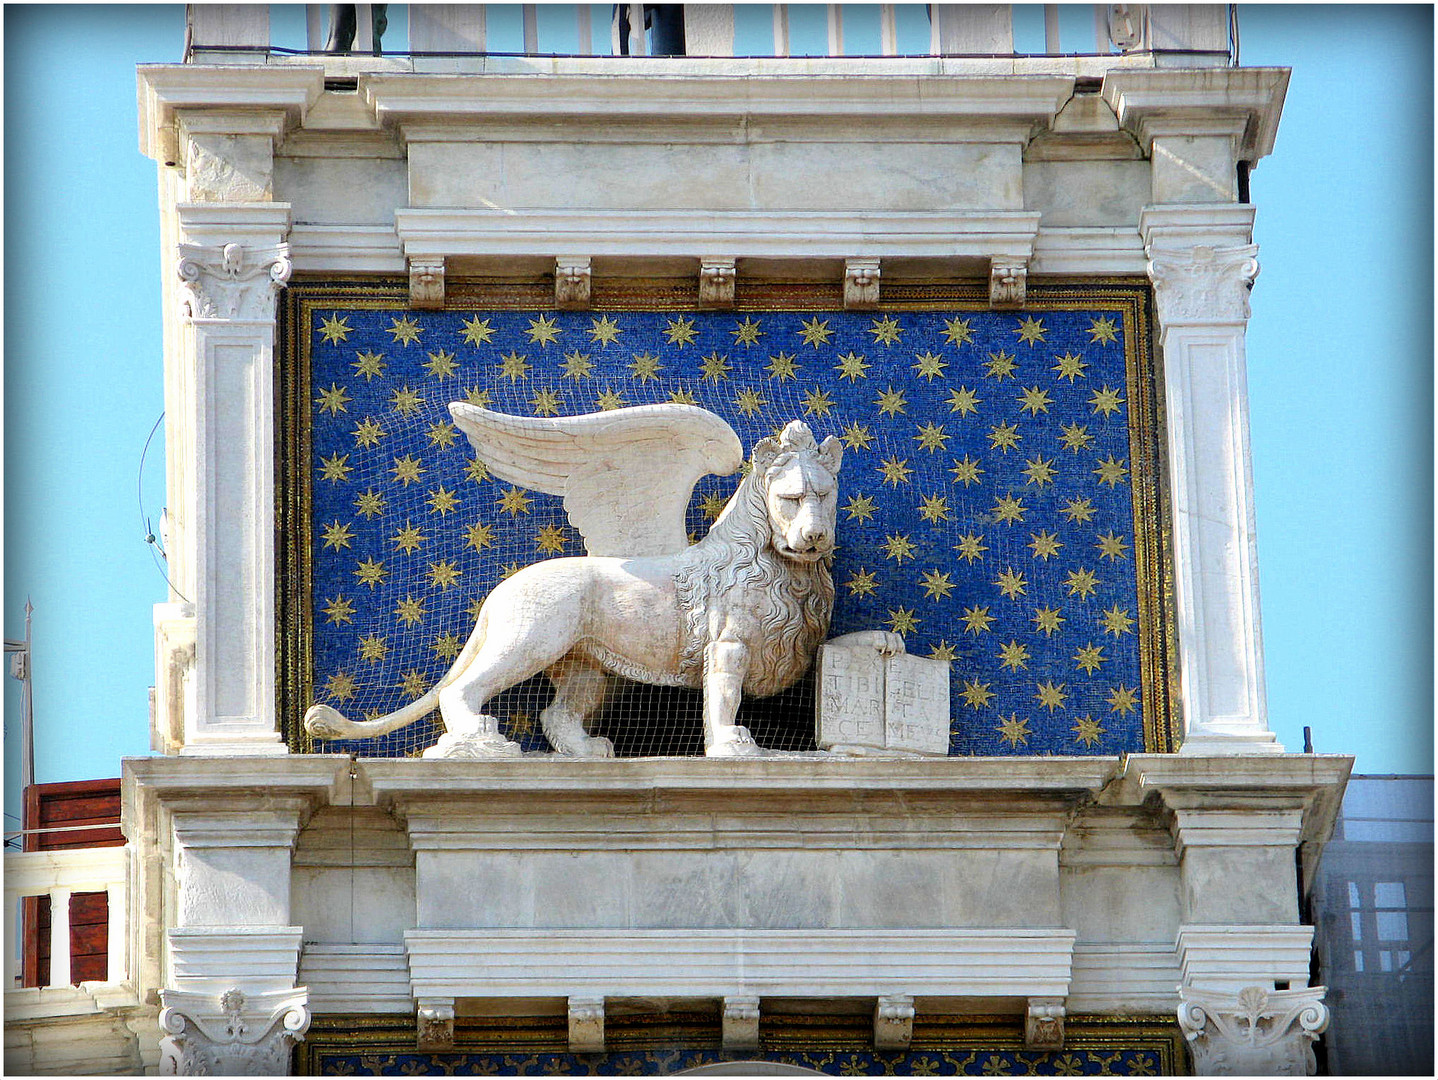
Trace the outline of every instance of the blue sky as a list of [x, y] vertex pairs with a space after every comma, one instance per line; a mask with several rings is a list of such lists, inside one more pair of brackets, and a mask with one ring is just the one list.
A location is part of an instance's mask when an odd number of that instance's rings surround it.
[[[1307, 724], [1320, 751], [1356, 753], [1358, 772], [1432, 771], [1432, 9], [1425, 7], [1283, 7], [1241, 7], [1242, 62], [1294, 68], [1275, 152], [1252, 175], [1262, 275], [1255, 290], [1248, 348], [1270, 722], [1287, 748], [1298, 751]], [[10, 7], [5, 9], [5, 634], [19, 637], [27, 594], [36, 603], [34, 667], [37, 777], [41, 782], [118, 775], [120, 756], [149, 753], [147, 689], [153, 682], [151, 604], [165, 598], [164, 582], [146, 547], [137, 487], [141, 449], [162, 408], [156, 166], [138, 152], [134, 65], [179, 60], [185, 22], [182, 7]], [[14, 812], [19, 740], [16, 683], [6, 678], [6, 810]], [[157, 437], [144, 470], [143, 513], [154, 522], [163, 503], [162, 446]], [[923, 49], [922, 10], [901, 15], [901, 48]], [[492, 22], [492, 47], [501, 50], [518, 26], [517, 10]], [[1082, 36], [1088, 9], [1064, 11], [1064, 32]], [[277, 33], [300, 34], [298, 8], [277, 15]], [[868, 31], [857, 11], [845, 26], [853, 49]], [[1034, 33], [1035, 10], [1020, 12], [1020, 49]]]

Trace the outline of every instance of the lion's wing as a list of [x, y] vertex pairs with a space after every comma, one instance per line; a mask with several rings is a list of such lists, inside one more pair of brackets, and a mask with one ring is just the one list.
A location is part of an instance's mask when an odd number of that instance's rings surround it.
[[649, 405], [563, 418], [524, 417], [498, 413], [460, 401], [448, 406], [457, 425], [466, 433], [478, 458], [499, 479], [563, 497], [568, 518], [583, 537], [589, 555], [638, 556], [670, 554], [687, 546], [685, 514], [695, 483], [707, 474], [729, 475], [743, 463], [743, 447], [733, 429], [719, 416], [694, 406], [674, 404]]

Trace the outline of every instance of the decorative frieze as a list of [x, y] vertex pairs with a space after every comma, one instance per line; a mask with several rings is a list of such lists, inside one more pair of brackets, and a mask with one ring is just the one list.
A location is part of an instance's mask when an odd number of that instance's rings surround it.
[[1260, 269], [1256, 257], [1257, 245], [1249, 244], [1219, 247], [1205, 244], [1180, 248], [1161, 247], [1150, 243], [1147, 247], [1148, 271], [1153, 284], [1160, 323], [1164, 326], [1245, 323], [1250, 316], [1249, 293]]
[[1017, 260], [993, 258], [990, 264], [990, 306], [996, 308], [1007, 308], [1022, 307], [1026, 299], [1027, 262]]
[[162, 1033], [160, 1075], [261, 1076], [287, 1075], [290, 1071], [290, 1051], [303, 1038], [311, 1019], [305, 988], [252, 994], [233, 987], [217, 995], [161, 990], [163, 1008], [158, 1018]]
[[874, 309], [878, 305], [880, 285], [880, 260], [876, 258], [852, 258], [846, 260], [843, 288], [844, 306], [846, 310]]
[[590, 307], [592, 282], [591, 258], [587, 256], [558, 256], [555, 262], [555, 303], [557, 308], [564, 310], [581, 310]]
[[908, 995], [879, 996], [876, 1002], [874, 1017], [874, 1047], [880, 1050], [906, 1050], [911, 1045], [915, 1012], [913, 997]]
[[1055, 999], [1042, 999], [1034, 998], [1029, 1000], [1025, 1023], [1025, 1047], [1031, 1050], [1055, 1051], [1063, 1048], [1065, 1035], [1064, 1028], [1066, 1009], [1063, 1001]]
[[736, 270], [736, 261], [731, 258], [725, 259], [707, 258], [700, 261], [699, 280], [699, 305], [704, 308], [732, 308], [735, 300]]
[[409, 261], [410, 307], [422, 310], [438, 310], [443, 308], [445, 297], [445, 259], [441, 257], [412, 257]]
[[1200, 1075], [1306, 1076], [1317, 1072], [1313, 1044], [1329, 1024], [1329, 1011], [1324, 1003], [1325, 987], [1273, 991], [1256, 985], [1234, 992], [1181, 987], [1178, 1020], [1192, 1052], [1196, 1072]]
[[239, 321], [273, 321], [274, 303], [278, 291], [289, 279], [291, 272], [288, 243], [254, 249], [235, 242], [221, 245], [180, 244], [177, 273], [189, 296], [183, 312], [188, 318]]
[[729, 1050], [746, 1050], [757, 1049], [759, 1045], [760, 998], [756, 996], [726, 996], [723, 1000], [722, 1023], [722, 1046]]

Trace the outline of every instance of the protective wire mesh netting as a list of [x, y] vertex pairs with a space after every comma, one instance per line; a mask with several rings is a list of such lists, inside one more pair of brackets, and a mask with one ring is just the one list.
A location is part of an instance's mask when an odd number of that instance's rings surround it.
[[[1136, 519], [1134, 491], [1143, 456], [1131, 446], [1132, 323], [1123, 304], [1033, 306], [1020, 314], [950, 304], [939, 310], [687, 312], [476, 309], [417, 312], [395, 302], [302, 302], [294, 343], [306, 368], [305, 395], [312, 697], [355, 719], [381, 717], [429, 692], [460, 654], [489, 591], [530, 563], [585, 554], [561, 497], [500, 480], [477, 458], [447, 407], [457, 400], [526, 419], [560, 417], [670, 401], [702, 406], [732, 424], [746, 451], [796, 418], [843, 441], [831, 634], [886, 628], [902, 635], [910, 652], [951, 663], [953, 753], [1109, 753], [1144, 750], [1148, 698], [1141, 670], [1138, 564], [1150, 525]], [[701, 696], [693, 690], [618, 681], [588, 730], [611, 739], [621, 756], [702, 753]], [[745, 701], [739, 716], [763, 747], [813, 750], [813, 676], [769, 699]], [[493, 698], [486, 708], [527, 752], [549, 750], [538, 719], [553, 695], [547, 678], [538, 674]], [[435, 714], [380, 738], [319, 743], [313, 748], [385, 756], [417, 754], [443, 730]], [[692, 542], [704, 536], [743, 476], [700, 479], [684, 520]], [[674, 468], [659, 447], [646, 467]]]

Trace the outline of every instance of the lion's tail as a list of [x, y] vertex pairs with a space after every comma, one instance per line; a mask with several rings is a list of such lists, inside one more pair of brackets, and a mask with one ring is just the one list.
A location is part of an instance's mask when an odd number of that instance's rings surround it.
[[322, 704], [313, 704], [306, 712], [303, 719], [304, 728], [314, 738], [328, 740], [347, 738], [371, 738], [384, 735], [420, 720], [437, 707], [440, 692], [469, 666], [483, 643], [485, 622], [484, 611], [480, 612], [479, 620], [461, 653], [439, 682], [419, 699], [391, 713], [373, 720], [359, 721], [349, 720], [333, 707]]

